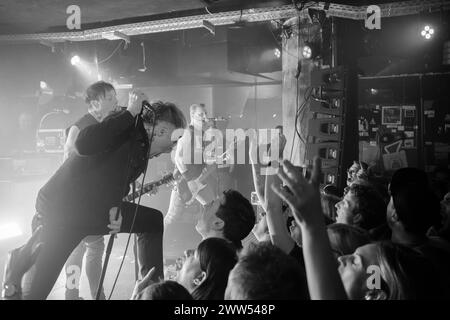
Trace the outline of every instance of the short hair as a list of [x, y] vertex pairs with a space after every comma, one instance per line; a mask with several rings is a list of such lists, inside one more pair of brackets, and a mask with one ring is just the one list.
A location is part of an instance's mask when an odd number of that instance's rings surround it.
[[142, 117], [145, 123], [152, 124], [152, 125], [159, 121], [165, 121], [174, 125], [177, 129], [186, 127], [186, 120], [184, 115], [178, 107], [174, 103], [157, 100], [150, 103], [151, 111], [147, 109], [144, 109]]
[[192, 296], [184, 286], [174, 281], [168, 280], [157, 283], [152, 284], [147, 287], [140, 292], [138, 294], [135, 298], [135, 300], [193, 300]]
[[206, 108], [204, 104], [192, 104], [189, 109], [191, 114], [193, 112], [198, 108]]
[[216, 213], [217, 217], [224, 221], [223, 233], [224, 237], [233, 243], [238, 249], [242, 248], [242, 240], [249, 235], [255, 224], [256, 218], [254, 210], [249, 200], [236, 190], [228, 190], [223, 192], [223, 197], [220, 205]]
[[228, 284], [232, 284], [237, 289], [231, 291], [236, 294], [231, 298], [242, 300], [304, 300], [308, 299], [308, 292], [306, 278], [303, 267], [292, 257], [286, 254], [280, 249], [269, 242], [263, 242], [256, 244], [252, 244], [247, 247], [240, 253], [238, 262], [230, 274]]
[[206, 273], [206, 277], [202, 283], [192, 292], [192, 295], [195, 300], [223, 300], [228, 279], [229, 274], [237, 262], [237, 256], [235, 247], [231, 243], [224, 239], [212, 237], [204, 240], [197, 246], [197, 252], [200, 262], [200, 269]]
[[422, 170], [415, 168], [402, 168], [395, 171], [393, 175], [389, 186], [389, 190], [391, 194], [396, 192], [396, 191], [405, 187], [412, 186], [421, 186], [425, 188], [429, 187], [429, 181], [426, 173]]
[[425, 234], [431, 226], [439, 224], [441, 219], [440, 212], [440, 205], [439, 200], [432, 191], [430, 185], [427, 175], [424, 171], [416, 168], [403, 168], [398, 170], [393, 174], [389, 188], [392, 198], [395, 210], [399, 220], [404, 226], [406, 231], [421, 235]]
[[365, 230], [351, 225], [339, 223], [335, 223], [327, 226], [327, 231], [331, 247], [334, 253], [338, 254], [340, 256], [352, 254], [358, 247], [365, 245], [371, 242], [371, 240], [368, 232]]
[[373, 187], [369, 185], [359, 184], [353, 184], [349, 187], [347, 192], [353, 193], [357, 201], [357, 203], [353, 213], [361, 215], [361, 221], [357, 223], [357, 226], [366, 230], [370, 230], [379, 226], [386, 222], [386, 204], [382, 197], [377, 190]]
[[430, 227], [439, 225], [441, 221], [440, 209], [441, 209], [439, 200], [429, 187], [425, 187], [415, 184], [409, 184], [411, 185], [400, 187], [396, 187], [395, 191], [391, 192], [393, 203], [398, 219], [403, 225], [406, 231], [422, 236], [426, 234]]
[[115, 89], [112, 84], [109, 83], [104, 81], [98, 81], [89, 86], [86, 90], [85, 102], [89, 105], [91, 101], [98, 101], [100, 97], [105, 97], [107, 92], [115, 90]]

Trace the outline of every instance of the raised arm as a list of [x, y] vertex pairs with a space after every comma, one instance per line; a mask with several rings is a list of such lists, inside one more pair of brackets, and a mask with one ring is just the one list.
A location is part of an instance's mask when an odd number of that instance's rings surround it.
[[257, 158], [258, 150], [257, 142], [249, 138], [249, 157], [252, 168], [253, 181], [256, 193], [261, 204], [264, 210], [266, 210], [265, 204], [266, 202], [264, 196], [265, 180], [265, 176], [260, 174], [261, 172], [261, 167], [259, 163]]
[[78, 153], [75, 146], [75, 142], [77, 138], [80, 131], [78, 127], [76, 126], [72, 126], [69, 131], [68, 136], [66, 140], [66, 142], [64, 146], [64, 154], [63, 161], [67, 160], [67, 158], [74, 152]]
[[142, 104], [144, 100], [148, 100], [147, 96], [143, 93], [139, 91], [130, 92], [127, 110], [108, 117], [101, 122], [87, 127], [80, 131], [75, 142], [76, 151], [81, 155], [93, 155], [98, 154], [109, 149], [116, 140], [119, 135], [132, 128], [135, 122], [135, 117], [142, 111]]
[[283, 215], [282, 208], [282, 202], [280, 198], [274, 192], [271, 187], [272, 184], [276, 185], [280, 185], [282, 182], [280, 178], [276, 175], [267, 175], [266, 178], [265, 188], [266, 214], [266, 218], [270, 236], [273, 244], [283, 250], [286, 254], [290, 254], [295, 245], [295, 242], [290, 235], [287, 228], [285, 219]]
[[330, 245], [321, 208], [319, 186], [319, 181], [321, 173], [321, 169], [320, 158], [315, 158], [314, 165], [311, 181], [307, 181], [294, 167], [289, 161], [283, 161], [283, 166], [279, 171], [279, 175], [282, 181], [288, 186], [292, 193], [291, 195], [276, 184], [272, 185], [273, 190], [290, 205], [297, 223], [302, 227], [303, 251], [308, 283], [309, 291], [311, 299], [326, 300], [339, 300], [347, 298], [340, 276], [337, 269], [337, 264], [333, 256]]
[[106, 118], [103, 122], [89, 126], [80, 131], [75, 142], [76, 151], [81, 155], [88, 156], [98, 154], [106, 150], [113, 145], [119, 135], [130, 129], [134, 124], [134, 118], [130, 112], [126, 111], [122, 111], [116, 115]]

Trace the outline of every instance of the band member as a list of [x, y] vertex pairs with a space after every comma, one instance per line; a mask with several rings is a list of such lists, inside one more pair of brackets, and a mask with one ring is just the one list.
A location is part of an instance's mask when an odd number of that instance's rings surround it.
[[[190, 106], [190, 124], [188, 129], [180, 140], [173, 155], [173, 160], [175, 164], [175, 174], [181, 176], [176, 189], [172, 190], [169, 207], [168, 211], [164, 219], [164, 223], [166, 226], [176, 220], [189, 204], [196, 200], [203, 204], [208, 202], [215, 198], [217, 182], [213, 180], [217, 178], [213, 167], [208, 167], [208, 171], [203, 170], [207, 168], [203, 154], [205, 146], [203, 138], [204, 133], [207, 128], [206, 123], [207, 110], [203, 104], [194, 104]], [[209, 186], [201, 189], [201, 195], [197, 193], [200, 182]]]
[[[130, 95], [127, 109], [116, 112], [98, 123], [87, 126], [79, 132], [74, 144], [75, 150], [50, 179], [39, 191], [36, 203], [36, 209], [42, 223], [42, 249], [36, 261], [36, 273], [32, 280], [28, 299], [45, 299], [51, 290], [66, 260], [75, 247], [88, 235], [99, 235], [117, 232], [138, 233], [138, 256], [141, 274], [145, 275], [154, 266], [156, 271], [152, 279], [157, 280], [163, 277], [163, 261], [162, 252], [163, 220], [161, 211], [121, 201], [128, 192], [130, 183], [142, 174], [146, 167], [148, 160], [161, 154], [170, 152], [176, 143], [173, 139], [172, 135], [176, 129], [185, 127], [186, 121], [180, 110], [172, 103], [155, 102], [147, 112], [142, 110], [143, 101], [148, 99], [143, 93], [135, 91]], [[116, 212], [120, 209], [119, 219], [116, 219]]]
[[[82, 240], [69, 257], [65, 265], [66, 281], [66, 287], [65, 296], [66, 300], [75, 300], [80, 299], [79, 294], [79, 279], [81, 275], [83, 256], [85, 255], [86, 274], [88, 279], [92, 298], [95, 298], [96, 292], [100, 279], [102, 267], [102, 260], [104, 249], [104, 239], [102, 235], [94, 235], [86, 237]], [[116, 93], [112, 85], [103, 81], [99, 81], [90, 86], [86, 91], [86, 102], [89, 106], [88, 113], [81, 118], [73, 125], [69, 128], [66, 141], [64, 148], [64, 162], [72, 153], [76, 152], [75, 147], [75, 142], [80, 131], [88, 126], [101, 122], [112, 112], [118, 108], [118, 102], [116, 97]], [[105, 296], [102, 288], [100, 299], [104, 300]]]

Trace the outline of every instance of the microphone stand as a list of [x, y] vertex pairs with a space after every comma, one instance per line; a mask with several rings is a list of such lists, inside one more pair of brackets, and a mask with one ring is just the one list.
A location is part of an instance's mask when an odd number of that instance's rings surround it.
[[[114, 241], [115, 235], [111, 235], [109, 239], [105, 253], [105, 260], [103, 265], [100, 280], [97, 289], [96, 296], [95, 300], [100, 300], [101, 289], [103, 286], [105, 275], [112, 249]], [[156, 114], [152, 108], [147, 108], [153, 115], [152, 132], [149, 138], [149, 145], [148, 150], [147, 159], [150, 159], [150, 155], [152, 142], [154, 134], [154, 130], [156, 122]], [[139, 119], [145, 106], [143, 105], [141, 112], [136, 118], [133, 139], [134, 144], [135, 140]], [[132, 152], [130, 152], [127, 165], [127, 173], [126, 178], [128, 177], [130, 169], [131, 163], [131, 156]], [[122, 200], [120, 206], [119, 204], [119, 209], [116, 214], [115, 220], [117, 220], [121, 211]], [[146, 168], [144, 172], [144, 178], [145, 176]], [[136, 210], [138, 209], [136, 205]], [[135, 211], [136, 216], [137, 211]], [[130, 233], [132, 230], [130, 228]], [[134, 225], [134, 218], [133, 223]]]
[[[100, 300], [100, 297], [108, 264], [114, 242], [115, 235], [111, 235], [108, 241], [107, 247], [105, 253], [105, 259], [103, 264], [102, 271], [98, 285], [95, 300]], [[128, 160], [126, 174], [127, 172], [126, 179], [128, 177], [131, 164], [131, 156], [132, 152], [130, 152]], [[134, 129], [133, 142], [134, 143], [135, 136], [137, 127], [138, 126], [139, 116], [138, 117], [137, 115]], [[116, 214], [115, 219], [116, 221], [119, 217], [122, 205], [119, 205], [119, 209]]]

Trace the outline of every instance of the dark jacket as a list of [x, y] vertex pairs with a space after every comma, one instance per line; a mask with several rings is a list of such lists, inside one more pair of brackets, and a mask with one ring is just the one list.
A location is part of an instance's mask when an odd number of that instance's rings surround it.
[[81, 130], [75, 143], [76, 148], [79, 154], [72, 154], [39, 191], [36, 203], [36, 210], [45, 216], [45, 221], [51, 224], [66, 226], [97, 229], [101, 227], [107, 228], [110, 208], [120, 205], [121, 200], [128, 192], [130, 183], [136, 179], [145, 169], [148, 159], [148, 137], [141, 119], [135, 129], [135, 120], [128, 111], [121, 111], [108, 116], [103, 122], [87, 126]]

